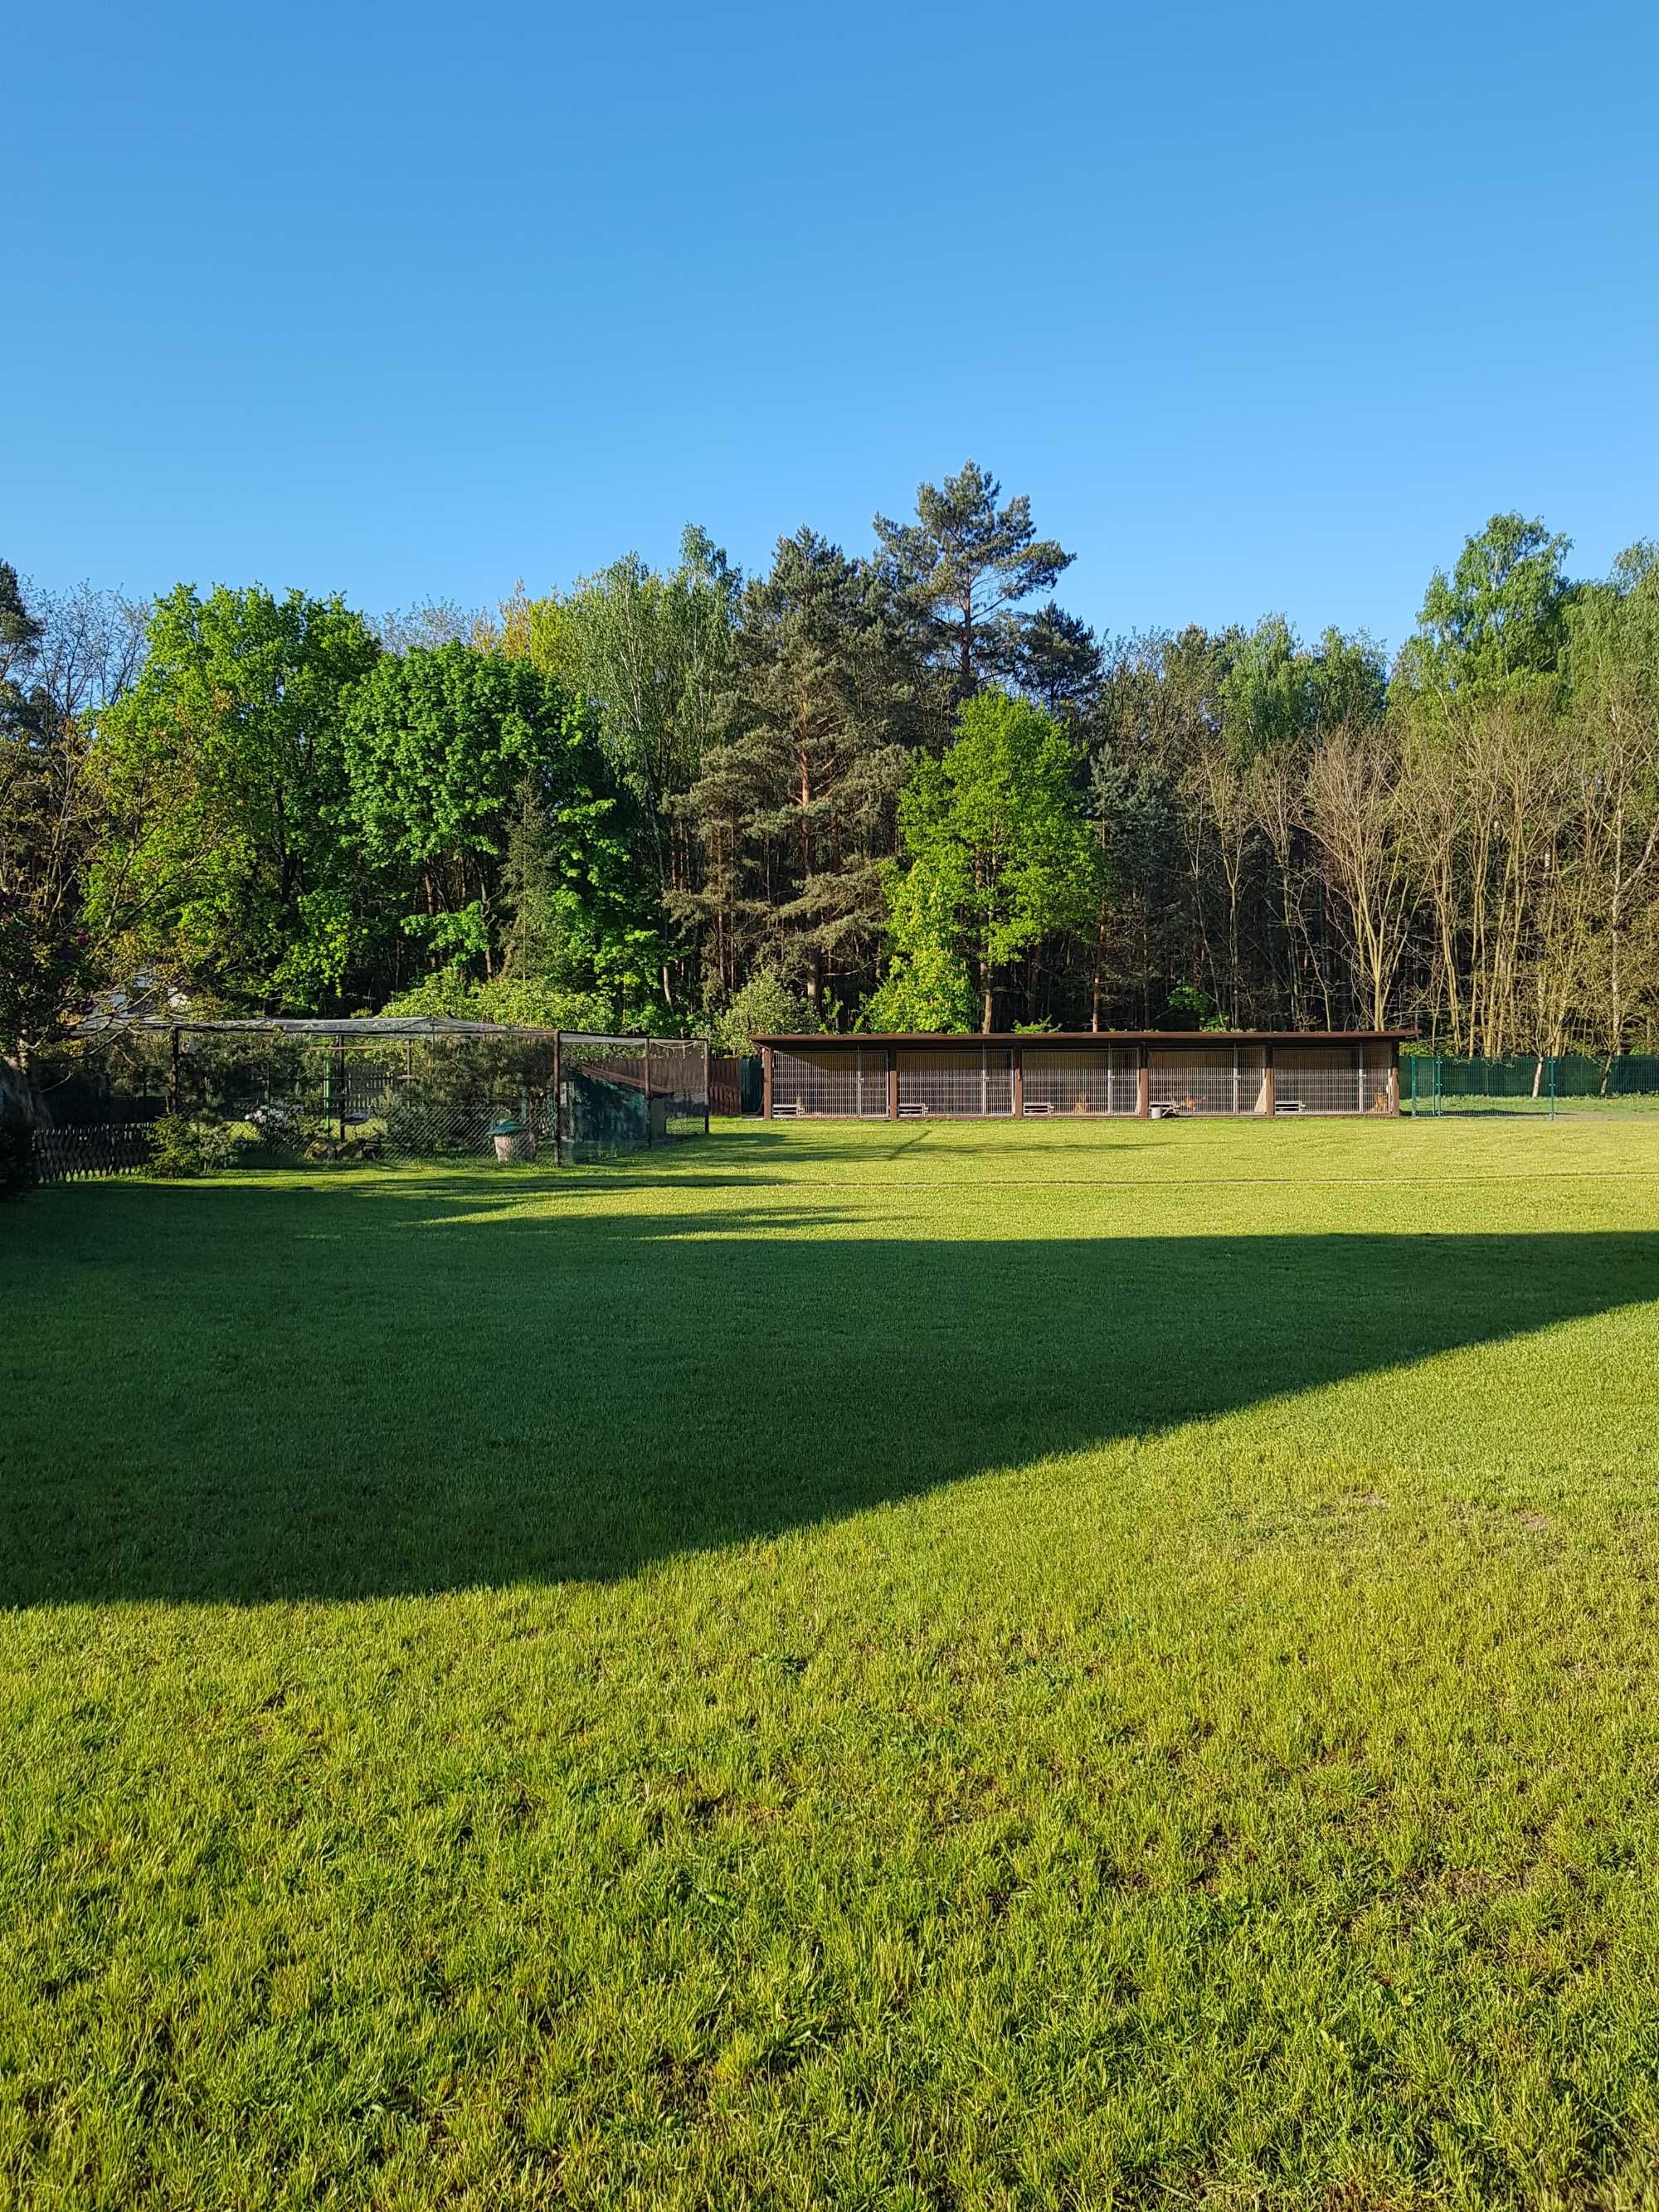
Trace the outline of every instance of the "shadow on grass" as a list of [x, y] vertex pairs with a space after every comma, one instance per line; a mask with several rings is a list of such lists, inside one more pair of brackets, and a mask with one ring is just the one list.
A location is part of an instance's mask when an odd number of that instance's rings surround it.
[[327, 1184], [316, 1187], [110, 1188], [38, 1209], [0, 1308], [0, 1601], [339, 1599], [530, 1580], [617, 1577], [678, 1552], [777, 1533], [1000, 1467], [1224, 1413], [1259, 1401], [1659, 1297], [1659, 1240], [1632, 1233], [962, 1240], [871, 1235], [825, 1205], [656, 1215], [523, 1210], [530, 1186]]

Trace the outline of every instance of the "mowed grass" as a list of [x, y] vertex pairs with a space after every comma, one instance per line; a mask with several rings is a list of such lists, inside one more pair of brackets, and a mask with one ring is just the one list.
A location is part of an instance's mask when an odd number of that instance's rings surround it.
[[1446, 1121], [1433, 1124], [742, 1127], [614, 1170], [374, 1172], [72, 1187], [0, 1215], [0, 2203], [35, 2207], [1322, 2206], [1652, 2204], [1659, 2179], [1659, 1563], [1654, 1400], [1659, 1366], [1659, 1126]]

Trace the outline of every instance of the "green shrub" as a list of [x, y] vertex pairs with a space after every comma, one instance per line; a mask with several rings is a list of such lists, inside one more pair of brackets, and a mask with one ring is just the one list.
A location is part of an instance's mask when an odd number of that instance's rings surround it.
[[150, 1171], [157, 1176], [174, 1179], [220, 1172], [240, 1164], [258, 1145], [232, 1125], [215, 1121], [195, 1121], [181, 1115], [167, 1115], [154, 1124]]
[[714, 1021], [712, 1039], [714, 1049], [724, 1054], [748, 1054], [756, 1049], [753, 1040], [757, 1035], [806, 1034], [820, 1027], [805, 1000], [791, 991], [775, 970], [763, 968], [738, 993]]

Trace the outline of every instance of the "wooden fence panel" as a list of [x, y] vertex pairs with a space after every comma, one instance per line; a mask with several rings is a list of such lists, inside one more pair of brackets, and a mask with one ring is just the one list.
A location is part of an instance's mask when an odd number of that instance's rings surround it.
[[149, 1163], [153, 1126], [135, 1121], [90, 1126], [37, 1127], [34, 1134], [34, 1166], [40, 1182], [52, 1183], [143, 1171]]

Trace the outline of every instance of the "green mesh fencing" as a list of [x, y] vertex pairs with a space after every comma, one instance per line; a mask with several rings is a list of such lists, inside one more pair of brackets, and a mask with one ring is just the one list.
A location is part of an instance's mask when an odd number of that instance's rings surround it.
[[1516, 1055], [1482, 1059], [1407, 1053], [1400, 1061], [1401, 1110], [1409, 1115], [1616, 1115], [1659, 1112], [1659, 1057], [1626, 1054], [1606, 1059], [1589, 1055]]

